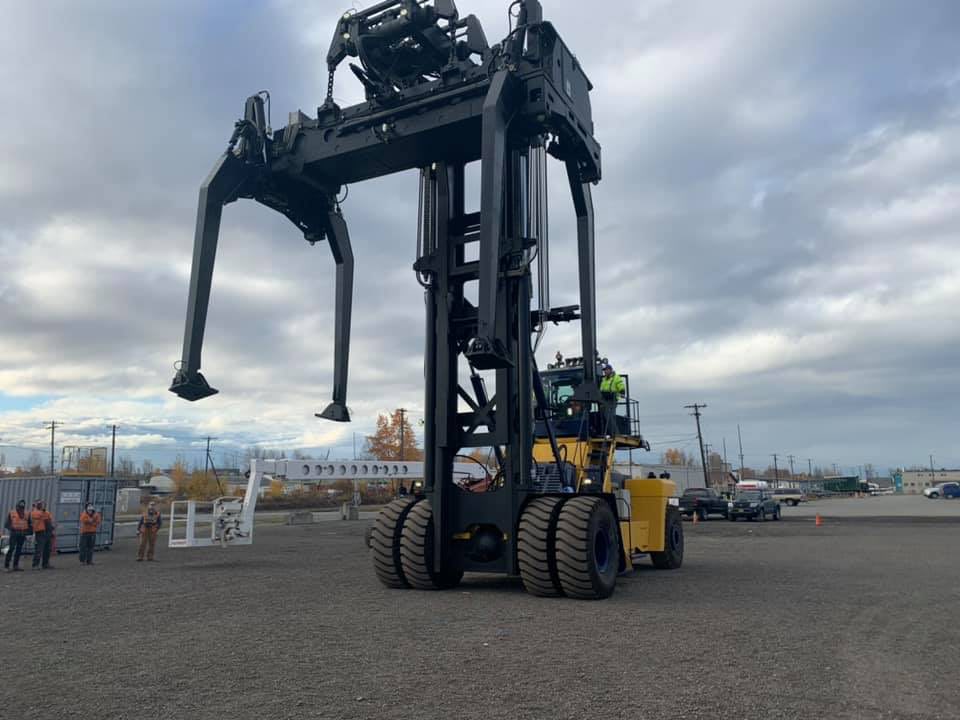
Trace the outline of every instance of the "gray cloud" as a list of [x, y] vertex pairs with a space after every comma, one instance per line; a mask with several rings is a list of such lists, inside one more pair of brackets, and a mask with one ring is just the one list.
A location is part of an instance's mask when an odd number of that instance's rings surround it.
[[[594, 110], [606, 176], [596, 189], [601, 349], [630, 374], [653, 439], [687, 436], [693, 427], [681, 405], [696, 400], [710, 403], [704, 426], [715, 446], [741, 423], [757, 460], [771, 452], [791, 452], [825, 463], [911, 464], [936, 451], [944, 463], [960, 464], [942, 397], [956, 382], [958, 328], [950, 312], [960, 298], [960, 256], [956, 249], [960, 184], [960, 70], [954, 49], [960, 11], [947, 0], [916, 5], [842, 2], [615, 3], [592, 15], [575, 3], [547, 2], [545, 10], [595, 82]], [[410, 173], [353, 187], [345, 205], [358, 263], [350, 396], [357, 420], [352, 428], [321, 426], [311, 417], [330, 395], [333, 263], [325, 246], [308, 247], [286, 220], [250, 203], [231, 204], [225, 211], [203, 370], [224, 393], [197, 405], [183, 404], [165, 392], [182, 335], [197, 188], [223, 146], [247, 94], [269, 87], [275, 127], [297, 106], [309, 113], [322, 99], [334, 10], [283, 1], [238, 11], [188, 3], [61, 3], [15, 6], [0, 34], [0, 80], [13, 113], [0, 117], [6, 160], [0, 171], [0, 253], [0, 393], [42, 396], [30, 410], [6, 409], [0, 394], [0, 437], [43, 444], [38, 420], [55, 413], [81, 430], [120, 417], [137, 435], [182, 439], [210, 431], [240, 442], [283, 436], [306, 445], [349, 443], [352, 430], [369, 430], [376, 412], [403, 405], [422, 412], [422, 295], [412, 276], [417, 181]], [[574, 223], [561, 172], [551, 168], [554, 303], [572, 302]], [[505, 2], [461, 0], [461, 10], [479, 14], [492, 40], [506, 32]], [[575, 328], [552, 328], [541, 349], [541, 361], [576, 348]], [[347, 72], [338, 75], [337, 97], [347, 103], [360, 97]]]

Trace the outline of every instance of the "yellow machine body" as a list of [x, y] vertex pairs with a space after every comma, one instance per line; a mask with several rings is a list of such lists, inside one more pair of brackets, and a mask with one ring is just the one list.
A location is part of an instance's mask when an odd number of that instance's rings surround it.
[[[661, 552], [665, 549], [665, 526], [669, 499], [676, 494], [676, 485], [672, 480], [629, 478], [615, 484], [613, 474], [615, 450], [635, 447], [631, 438], [617, 437], [616, 443], [609, 440], [568, 438], [558, 437], [557, 442], [561, 457], [575, 467], [578, 493], [593, 493], [612, 498], [620, 528], [621, 543], [626, 569], [632, 569], [632, 556], [642, 553]], [[589, 474], [590, 455], [598, 451], [606, 455], [603, 465], [606, 469], [603, 476], [600, 490], [589, 487], [597, 481]], [[534, 458], [537, 462], [550, 463], [555, 461], [549, 441], [545, 439], [536, 439], [533, 450]]]

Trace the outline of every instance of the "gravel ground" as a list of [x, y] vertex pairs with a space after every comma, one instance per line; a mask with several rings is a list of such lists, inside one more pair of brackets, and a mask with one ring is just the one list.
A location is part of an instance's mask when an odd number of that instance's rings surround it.
[[0, 603], [5, 611], [0, 646], [5, 672], [0, 678], [0, 715], [19, 720], [73, 718], [432, 718], [957, 718], [956, 683], [960, 626], [943, 613], [960, 602], [960, 560], [955, 549], [960, 523], [948, 520], [858, 520], [815, 527], [812, 520], [796, 518], [777, 523], [687, 522], [687, 558], [682, 570], [661, 573], [646, 566], [620, 581], [614, 598], [601, 602], [537, 599], [523, 593], [517, 580], [471, 574], [457, 590], [438, 593], [386, 590], [376, 583], [362, 539], [367, 521], [260, 527], [256, 544], [245, 548], [161, 551], [157, 563], [135, 563], [133, 541], [119, 541], [112, 552], [98, 553], [95, 567], [79, 567], [75, 554], [56, 557], [56, 570], [0, 574]]

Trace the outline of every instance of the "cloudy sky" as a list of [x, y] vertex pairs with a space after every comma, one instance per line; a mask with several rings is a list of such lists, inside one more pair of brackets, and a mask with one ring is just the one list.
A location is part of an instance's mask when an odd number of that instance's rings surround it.
[[[601, 351], [631, 378], [656, 455], [668, 445], [692, 449], [693, 421], [682, 405], [703, 402], [706, 440], [734, 455], [739, 422], [748, 466], [765, 466], [774, 452], [819, 464], [896, 466], [924, 463], [932, 452], [938, 466], [960, 466], [956, 399], [960, 353], [960, 62], [956, 53], [960, 6], [951, 0], [912, 2], [646, 0], [597, 3], [543, 0], [545, 11], [592, 78], [595, 130], [604, 152], [604, 179], [596, 189]], [[198, 187], [222, 149], [247, 96], [266, 87], [272, 93], [274, 126], [298, 107], [311, 114], [325, 95], [325, 54], [342, 3], [281, 0], [242, 3], [47, 1], [6, 6], [0, 32], [0, 144], [0, 449], [10, 461], [50, 441], [44, 421], [58, 420], [64, 442], [104, 442], [109, 424], [120, 425], [118, 447], [135, 461], [195, 453], [201, 438], [212, 434], [221, 448], [248, 446], [327, 449], [348, 457], [354, 437], [370, 431], [377, 413], [403, 405], [422, 418], [422, 299], [411, 270], [415, 245], [416, 177], [406, 174], [354, 186], [345, 204], [358, 262], [350, 398], [355, 421], [346, 427], [313, 418], [329, 399], [332, 367], [333, 265], [326, 246], [309, 247], [285, 219], [248, 201], [228, 206], [224, 217], [202, 370], [220, 395], [191, 405], [166, 391], [180, 355]], [[551, 168], [553, 304], [571, 302], [575, 229], [559, 166]], [[478, 14], [492, 43], [506, 33], [506, 0], [460, 0], [460, 10]], [[542, 346], [542, 359], [576, 349], [575, 329], [552, 328]], [[361, 94], [347, 71], [338, 74], [337, 99], [352, 104]]]

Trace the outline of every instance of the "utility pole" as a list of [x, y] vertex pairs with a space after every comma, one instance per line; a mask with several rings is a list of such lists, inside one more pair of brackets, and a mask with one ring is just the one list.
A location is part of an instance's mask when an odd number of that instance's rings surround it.
[[744, 457], [742, 445], [742, 440], [740, 426], [739, 424], [737, 425], [738, 433], [739, 452], [740, 466], [740, 479], [741, 483], [744, 480], [743, 475], [744, 461]]
[[726, 447], [725, 436], [722, 440], [723, 450], [723, 460], [724, 470], [726, 473], [727, 467], [727, 451]]
[[355, 460], [357, 459], [356, 442], [356, 432], [353, 432], [353, 459]]
[[110, 476], [113, 480], [115, 476], [115, 454], [116, 434], [117, 426], [115, 423], [112, 427], [111, 459], [110, 470]]
[[777, 465], [778, 456], [775, 452], [772, 456], [774, 461], [775, 475], [775, 487], [779, 487], [778, 464]]
[[407, 411], [405, 408], [400, 408], [396, 411], [400, 414], [400, 460], [405, 460], [405, 415]]
[[[712, 465], [710, 453], [711, 445], [712, 444], [706, 443], [704, 445], [704, 450], [706, 458], [707, 466], [707, 474], [712, 482]], [[708, 481], [707, 483], [707, 487], [710, 487], [712, 483]]]
[[812, 459], [809, 458], [807, 459], [808, 463], [808, 478], [812, 479]]
[[935, 476], [934, 463], [932, 453], [929, 457], [931, 473], [931, 486], [935, 485]]
[[700, 410], [706, 408], [706, 404], [696, 404], [684, 406], [685, 409], [694, 409], [692, 414], [695, 418], [697, 427], [699, 447], [702, 461], [705, 486], [710, 488], [709, 476], [707, 467], [701, 428], [700, 421]]
[[791, 454], [788, 456], [790, 467], [790, 479], [793, 480], [794, 474], [794, 460], [795, 456]]
[[206, 480], [209, 469], [211, 463], [210, 448], [211, 440], [214, 440], [218, 438], [211, 438], [209, 435], [206, 439], [205, 469], [204, 472], [204, 480]]
[[[49, 425], [45, 427], [51, 431], [50, 452], [50, 473], [55, 474], [55, 430], [58, 423], [55, 421], [50, 421]], [[931, 457], [931, 464], [932, 462], [932, 455]]]

